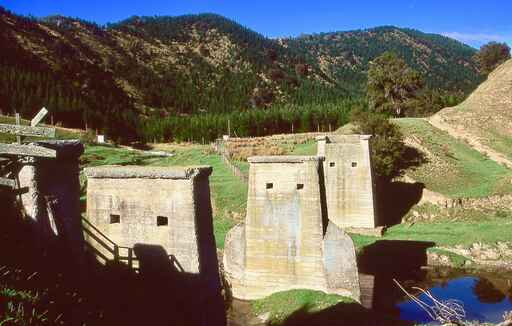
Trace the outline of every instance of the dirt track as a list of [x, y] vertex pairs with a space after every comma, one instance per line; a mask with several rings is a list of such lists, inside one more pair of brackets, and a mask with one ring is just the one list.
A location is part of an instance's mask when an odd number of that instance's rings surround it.
[[502, 154], [485, 145], [480, 142], [476, 136], [472, 135], [461, 127], [455, 127], [449, 124], [445, 121], [441, 115], [437, 114], [428, 118], [429, 123], [435, 127], [441, 130], [445, 131], [451, 136], [457, 139], [462, 139], [466, 141], [471, 147], [490, 158], [492, 160], [500, 164], [505, 164], [508, 168], [512, 168], [512, 162], [508, 159]]

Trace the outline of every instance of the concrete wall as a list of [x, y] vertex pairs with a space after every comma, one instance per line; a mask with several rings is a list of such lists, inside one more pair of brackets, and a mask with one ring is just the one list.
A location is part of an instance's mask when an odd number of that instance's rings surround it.
[[272, 156], [250, 158], [248, 199], [245, 225], [239, 225], [230, 231], [226, 237], [224, 261], [225, 269], [232, 286], [233, 297], [244, 299], [254, 299], [263, 297], [275, 292], [298, 288], [314, 289], [349, 296], [359, 300], [359, 288], [354, 248], [351, 240], [343, 231], [325, 219], [325, 211], [321, 177], [321, 158], [314, 156]]
[[371, 165], [369, 136], [363, 135], [330, 135], [317, 138], [318, 144], [318, 156], [325, 156], [324, 166], [328, 218], [341, 228], [375, 228], [378, 224], [375, 207], [373, 174]]
[[[169, 313], [178, 308], [178, 313], [186, 314], [187, 325], [225, 325], [225, 315], [221, 292], [221, 285], [214, 236], [209, 184], [208, 178], [212, 171], [211, 167], [134, 167], [109, 166], [86, 169], [87, 182], [87, 212], [88, 220], [97, 231], [94, 237], [89, 235], [86, 240], [106, 257], [113, 257], [97, 239], [104, 241], [108, 247], [114, 244], [131, 249], [136, 260], [133, 266], [138, 267], [140, 276], [158, 288], [150, 290], [160, 294], [168, 305]], [[126, 256], [126, 248], [121, 248], [120, 255]]]
[[[87, 219], [109, 239], [119, 246], [131, 248], [138, 244], [162, 246], [169, 255], [174, 255], [185, 272], [199, 274], [201, 266], [200, 227], [203, 223], [212, 223], [208, 178], [212, 169], [208, 167], [175, 168], [138, 167], [101, 167], [85, 169], [88, 180], [87, 203]], [[204, 244], [206, 251], [216, 250], [212, 233]], [[97, 250], [104, 250], [99, 246]], [[95, 241], [90, 242], [97, 245]]]
[[22, 194], [18, 199], [24, 215], [33, 227], [37, 240], [43, 248], [57, 242], [60, 250], [71, 250], [68, 259], [80, 261], [82, 256], [84, 239], [82, 234], [80, 204], [79, 158], [83, 151], [83, 145], [78, 141], [47, 141], [31, 144], [56, 150], [57, 155], [56, 159], [36, 158], [26, 158], [22, 160], [21, 167], [17, 175], [19, 186], [22, 190]]

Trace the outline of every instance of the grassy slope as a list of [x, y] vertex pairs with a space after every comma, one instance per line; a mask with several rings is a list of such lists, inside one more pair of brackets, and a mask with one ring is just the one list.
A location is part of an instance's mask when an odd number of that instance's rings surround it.
[[185, 165], [209, 165], [213, 167], [213, 172], [210, 178], [210, 183], [214, 209], [214, 223], [216, 243], [218, 248], [223, 248], [225, 235], [227, 232], [236, 222], [232, 215], [242, 216], [244, 215], [247, 187], [238, 178], [234, 177], [222, 162], [219, 156], [211, 152], [207, 146], [192, 145], [188, 147], [177, 146], [173, 148], [171, 145], [167, 150], [171, 150], [175, 155], [171, 157], [157, 157], [139, 152], [131, 151], [126, 149], [103, 146], [87, 146], [86, 151], [82, 159], [85, 166], [112, 165], [172, 166]]
[[309, 307], [308, 312], [314, 312], [322, 310], [340, 303], [350, 303], [355, 301], [341, 296], [330, 294], [328, 295], [320, 291], [300, 290], [292, 290], [288, 291], [275, 293], [268, 297], [263, 299], [253, 301], [251, 305], [254, 313], [259, 314], [270, 312], [270, 321], [279, 323], [296, 311], [304, 307]]
[[451, 126], [463, 129], [484, 144], [498, 152], [504, 154], [507, 158], [512, 159], [512, 66], [512, 58], [496, 68], [478, 87], [465, 101], [455, 107], [443, 109], [437, 115], [441, 116]]
[[511, 193], [512, 185], [510, 181], [512, 177], [512, 171], [487, 158], [472, 148], [464, 142], [451, 137], [445, 132], [431, 126], [426, 120], [409, 118], [407, 119], [397, 119], [393, 121], [399, 125], [404, 134], [408, 137], [413, 137], [420, 141], [421, 145], [429, 151], [433, 156], [426, 156], [429, 161], [417, 168], [406, 172], [416, 180], [425, 184], [427, 188], [450, 197], [483, 197], [498, 194]]
[[505, 241], [509, 239], [512, 231], [512, 221], [511, 216], [501, 217], [490, 215], [481, 214], [464, 221], [454, 221], [454, 219], [445, 218], [431, 223], [426, 222], [416, 223], [412, 225], [408, 224], [402, 224], [394, 226], [388, 229], [382, 238], [358, 235], [351, 235], [357, 248], [361, 248], [378, 240], [408, 240], [433, 242], [438, 246], [453, 246], [460, 245], [467, 247], [474, 243], [478, 242], [490, 244], [494, 244], [499, 241]]

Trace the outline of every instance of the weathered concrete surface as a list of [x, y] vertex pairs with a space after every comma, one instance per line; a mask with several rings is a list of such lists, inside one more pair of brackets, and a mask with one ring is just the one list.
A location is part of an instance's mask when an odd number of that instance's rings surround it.
[[[88, 179], [87, 204], [87, 216], [89, 221], [114, 243], [123, 247], [132, 248], [137, 244], [160, 245], [170, 254], [174, 255], [185, 272], [200, 273], [200, 227], [204, 224], [212, 223], [211, 208], [209, 198], [208, 177], [211, 172], [211, 167], [164, 168], [156, 167], [116, 167], [87, 168], [85, 172]], [[213, 238], [202, 244], [206, 251], [215, 251]], [[208, 197], [198, 201], [199, 196], [205, 197], [204, 191], [208, 191]], [[97, 244], [94, 240], [90, 244]], [[205, 184], [208, 189], [203, 189]], [[100, 245], [99, 250], [103, 250]]]
[[17, 178], [20, 188], [26, 190], [19, 198], [23, 214], [31, 223], [42, 247], [47, 246], [53, 240], [60, 240], [59, 247], [69, 249], [72, 257], [78, 259], [82, 258], [83, 240], [80, 207], [79, 158], [83, 151], [83, 146], [79, 141], [48, 141], [33, 143], [32, 147], [42, 147], [56, 151], [56, 159], [38, 158], [27, 158], [23, 160]]
[[96, 235], [104, 244], [89, 235], [86, 240], [107, 258], [113, 258], [107, 247], [115, 245], [132, 249], [138, 264], [141, 277], [161, 282], [161, 287], [169, 286], [171, 290], [167, 295], [174, 300], [170, 305], [175, 308], [178, 304], [199, 314], [187, 316], [190, 325], [225, 325], [225, 316], [221, 294], [221, 286], [213, 228], [212, 212], [208, 177], [212, 171], [211, 167], [202, 166], [186, 167], [133, 167], [110, 166], [85, 169], [85, 173], [88, 179], [87, 202], [87, 212], [88, 220], [103, 235]]
[[370, 154], [369, 136], [363, 135], [330, 135], [317, 138], [318, 144], [318, 156], [325, 156], [324, 167], [325, 185], [327, 204], [328, 218], [341, 228], [374, 228], [378, 225], [378, 221], [375, 208], [375, 198], [373, 176]]
[[242, 299], [255, 299], [267, 296], [275, 292], [298, 288], [305, 288], [343, 295], [359, 300], [360, 294], [355, 252], [352, 240], [340, 229], [326, 219], [324, 194], [321, 180], [322, 158], [314, 156], [298, 157], [273, 156], [249, 158], [250, 165], [246, 223], [238, 225], [229, 232], [225, 241], [224, 264], [234, 297]]

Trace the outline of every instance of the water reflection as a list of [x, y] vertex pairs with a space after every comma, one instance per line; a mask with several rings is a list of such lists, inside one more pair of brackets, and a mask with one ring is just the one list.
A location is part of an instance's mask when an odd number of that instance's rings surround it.
[[[480, 275], [460, 276], [464, 272], [459, 272], [458, 275], [450, 275], [445, 279], [440, 282], [434, 278], [428, 279], [418, 286], [425, 286], [432, 281], [436, 284], [427, 287], [436, 299], [440, 300], [455, 299], [463, 302], [466, 313], [466, 320], [476, 320], [482, 322], [487, 322], [496, 323], [501, 322], [504, 313], [512, 310], [512, 300], [508, 299], [505, 293], [511, 293], [510, 278], [506, 276], [489, 274], [487, 275]], [[400, 319], [412, 321], [419, 323], [429, 323], [431, 321], [427, 314], [413, 302], [407, 300], [396, 305], [400, 312]], [[429, 302], [425, 295], [418, 295], [422, 301]]]

